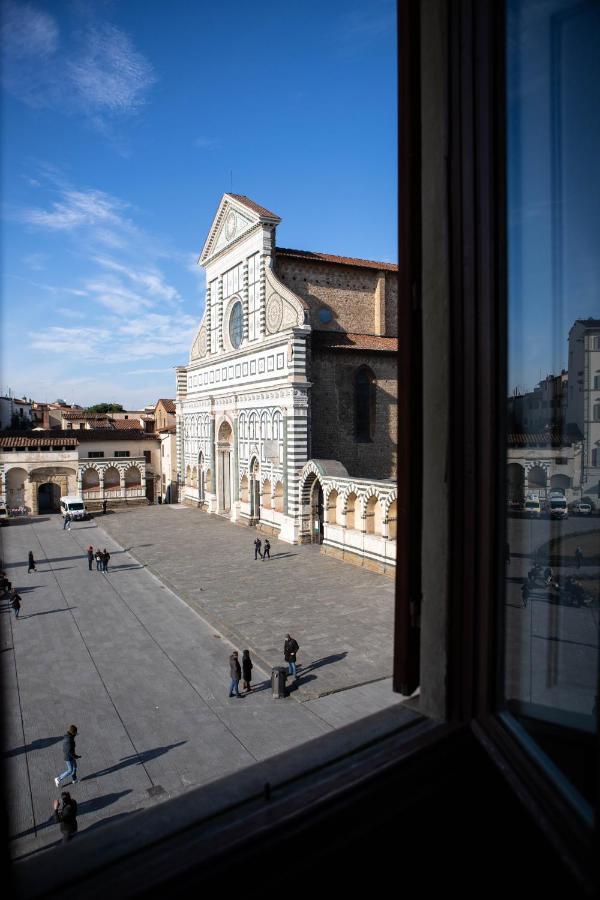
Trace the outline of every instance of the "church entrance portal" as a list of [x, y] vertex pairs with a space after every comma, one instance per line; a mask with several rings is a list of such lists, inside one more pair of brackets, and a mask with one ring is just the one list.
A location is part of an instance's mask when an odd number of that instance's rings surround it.
[[229, 513], [231, 509], [231, 456], [233, 444], [232, 441], [232, 429], [228, 422], [224, 420], [219, 428], [217, 442], [217, 511], [220, 513]]
[[45, 513], [55, 513], [60, 511], [60, 499], [61, 493], [59, 484], [46, 482], [38, 487], [38, 510], [40, 514]]
[[315, 474], [311, 473], [307, 477], [301, 490], [302, 506], [302, 532], [304, 541], [317, 544], [322, 544], [324, 537], [324, 500], [321, 482]]
[[311, 542], [321, 544], [324, 537], [324, 503], [322, 487], [320, 481], [315, 480], [312, 488], [311, 497]]

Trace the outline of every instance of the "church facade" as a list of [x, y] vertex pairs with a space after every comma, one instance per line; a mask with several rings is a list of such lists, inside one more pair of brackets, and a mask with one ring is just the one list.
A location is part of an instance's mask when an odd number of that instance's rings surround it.
[[284, 542], [319, 542], [325, 551], [387, 572], [395, 563], [397, 384], [397, 266], [390, 264], [280, 248], [275, 245], [279, 216], [242, 195], [224, 194], [198, 262], [206, 269], [206, 308], [194, 338], [188, 364], [177, 368], [177, 448], [179, 495], [182, 501], [278, 535]]

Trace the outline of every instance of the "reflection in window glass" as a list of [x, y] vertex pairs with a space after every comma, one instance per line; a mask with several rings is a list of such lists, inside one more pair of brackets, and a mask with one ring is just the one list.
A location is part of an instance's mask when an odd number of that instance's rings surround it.
[[545, 758], [565, 774], [582, 811], [597, 801], [595, 750], [598, 696], [600, 548], [600, 470], [597, 449], [600, 444], [600, 409], [595, 377], [600, 370], [600, 198], [598, 168], [600, 157], [600, 3], [575, 0], [510, 0], [507, 21], [508, 118], [507, 122], [508, 198], [509, 372], [508, 394], [506, 597], [504, 608], [504, 704], [537, 743]]

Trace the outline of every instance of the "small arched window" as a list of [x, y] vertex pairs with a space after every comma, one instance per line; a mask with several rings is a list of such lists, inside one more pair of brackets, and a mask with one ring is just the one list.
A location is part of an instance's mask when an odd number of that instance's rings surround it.
[[373, 440], [375, 431], [376, 396], [376, 380], [373, 372], [365, 366], [358, 369], [355, 378], [355, 435], [357, 440], [363, 442], [369, 442]]

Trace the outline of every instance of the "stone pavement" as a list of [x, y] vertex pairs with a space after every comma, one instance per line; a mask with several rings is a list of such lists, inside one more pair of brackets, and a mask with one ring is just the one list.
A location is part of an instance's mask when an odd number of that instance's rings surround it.
[[290, 545], [271, 537], [271, 560], [254, 560], [255, 530], [187, 506], [167, 505], [142, 508], [97, 518], [98, 524], [177, 594], [210, 621], [240, 649], [246, 648], [269, 669], [283, 662], [282, 650], [286, 632], [292, 633], [300, 645], [299, 660], [304, 670], [295, 692], [296, 699], [306, 700], [391, 676], [393, 660], [392, 645], [394, 602], [394, 580], [321, 554], [317, 545]]
[[[70, 532], [63, 531], [59, 516], [1, 529], [2, 556], [7, 574], [24, 598], [19, 621], [2, 601], [2, 667], [5, 756], [12, 857], [24, 856], [59, 840], [58, 826], [50, 819], [52, 799], [58, 795], [52, 779], [65, 768], [61, 751], [62, 734], [70, 723], [78, 725], [79, 783], [71, 789], [79, 804], [79, 830], [88, 830], [248, 766], [306, 742], [385, 707], [394, 707], [400, 723], [416, 716], [392, 694], [389, 679], [302, 703], [270, 697], [268, 670], [255, 669], [256, 692], [242, 700], [228, 698], [228, 657], [232, 647], [226, 636], [199, 615], [92, 522], [75, 524]], [[210, 602], [211, 585], [218, 585], [222, 594], [243, 597], [236, 605], [235, 626], [244, 622], [239, 613], [261, 583], [242, 555], [253, 535], [216, 519], [216, 526], [243, 538], [209, 544], [198, 511], [176, 511], [161, 507], [105, 517], [113, 532], [128, 532], [138, 554], [156, 549], [139, 545], [157, 543], [169, 565], [191, 585], [199, 581], [198, 568]], [[311, 579], [313, 559], [324, 565], [326, 588], [320, 596], [331, 611], [335, 580], [325, 570], [341, 567], [349, 582], [338, 579], [338, 594], [351, 597], [349, 607], [364, 624], [363, 654], [371, 647], [364, 608], [371, 599], [364, 590], [361, 607], [355, 582], [378, 585], [391, 606], [391, 586], [387, 579], [293, 548], [285, 548], [286, 555], [254, 564], [264, 568], [265, 599], [284, 595], [295, 611], [291, 621], [282, 616], [261, 646], [273, 644], [274, 662], [281, 661], [273, 638], [287, 628], [299, 635], [305, 665], [308, 669], [310, 640], [319, 648], [327, 621], [319, 616], [319, 630], [307, 627], [299, 611], [303, 572]], [[84, 552], [89, 544], [108, 548], [112, 555], [108, 575], [89, 570]], [[27, 550], [34, 551], [39, 571], [27, 575]], [[352, 655], [348, 645], [339, 641], [328, 656]], [[258, 619], [245, 612], [250, 626], [260, 636]], [[320, 680], [330, 668], [325, 664], [313, 671]], [[334, 633], [339, 629], [340, 614], [332, 615]], [[246, 573], [253, 572], [244, 591]], [[375, 596], [374, 609], [384, 601]], [[283, 551], [273, 540], [274, 553]]]

